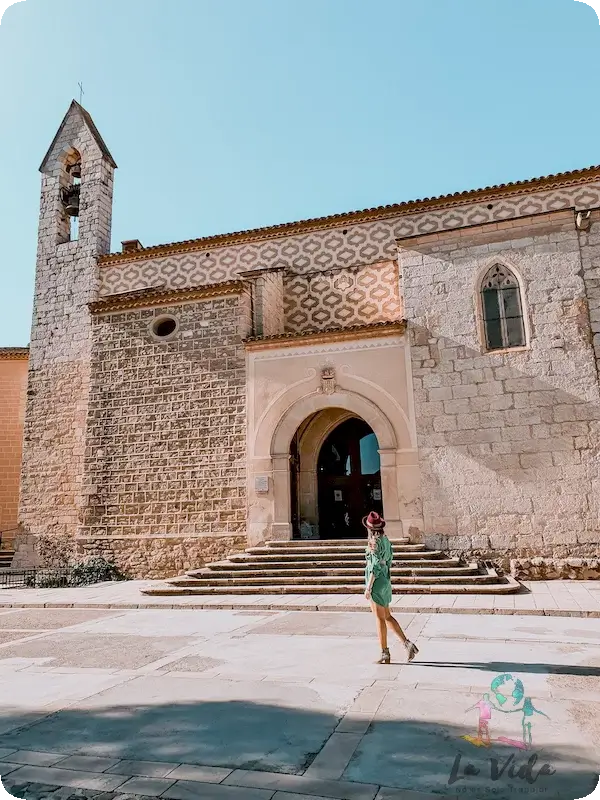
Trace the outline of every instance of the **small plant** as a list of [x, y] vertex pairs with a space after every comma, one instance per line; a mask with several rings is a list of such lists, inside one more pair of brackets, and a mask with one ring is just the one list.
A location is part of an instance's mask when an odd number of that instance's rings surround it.
[[84, 586], [109, 581], [122, 580], [123, 577], [116, 565], [108, 561], [103, 556], [92, 556], [86, 560], [72, 565], [69, 572], [69, 586]]
[[39, 566], [34, 575], [28, 576], [25, 580], [26, 586], [41, 588], [54, 588], [70, 586], [86, 586], [109, 581], [122, 580], [126, 577], [120, 572], [116, 565], [102, 556], [90, 556], [83, 559], [77, 555], [75, 542], [71, 537], [62, 535], [39, 535], [36, 541], [36, 546]]
[[75, 553], [73, 539], [65, 535], [39, 535], [36, 539], [36, 549], [40, 564], [42, 568], [68, 569], [73, 562]]
[[59, 569], [40, 570], [35, 577], [35, 588], [61, 588], [69, 585], [69, 573]]

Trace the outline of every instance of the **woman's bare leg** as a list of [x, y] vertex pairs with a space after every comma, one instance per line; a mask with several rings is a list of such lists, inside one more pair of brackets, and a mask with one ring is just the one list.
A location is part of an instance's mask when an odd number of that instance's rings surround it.
[[415, 644], [414, 644], [407, 638], [398, 622], [391, 614], [389, 608], [384, 609], [386, 613], [385, 620], [386, 624], [390, 626], [402, 641], [407, 650], [408, 658], [408, 662], [412, 661], [419, 651]]
[[378, 605], [371, 601], [372, 610], [376, 617], [379, 642], [382, 650], [383, 651], [387, 650], [388, 646], [387, 637], [387, 630], [385, 614], [386, 609]]
[[392, 629], [400, 639], [404, 645], [407, 645], [408, 640], [401, 627], [397, 620], [391, 615], [389, 608], [386, 608], [385, 611], [386, 612], [385, 621]]

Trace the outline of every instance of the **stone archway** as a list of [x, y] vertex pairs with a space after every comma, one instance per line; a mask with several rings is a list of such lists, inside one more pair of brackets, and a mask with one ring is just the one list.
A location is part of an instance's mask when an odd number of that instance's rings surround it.
[[381, 477], [381, 462], [377, 438], [370, 426], [359, 417], [341, 408], [329, 408], [318, 412], [303, 423], [292, 440], [290, 470], [291, 516], [294, 539], [308, 534], [321, 539], [362, 538], [365, 534], [361, 521], [370, 511], [383, 512]]
[[[387, 520], [390, 535], [401, 536], [403, 527], [400, 511], [397, 465], [398, 437], [393, 425], [374, 402], [367, 398], [350, 391], [344, 391], [331, 396], [318, 391], [306, 395], [290, 405], [280, 416], [279, 421], [272, 431], [269, 449], [272, 472], [272, 512], [270, 534], [273, 539], [288, 540], [293, 537], [291, 508], [292, 504], [292, 492], [290, 470], [290, 457], [292, 441], [298, 429], [318, 412], [335, 409], [344, 414], [364, 420], [376, 435], [379, 445], [383, 502], [383, 510]], [[266, 441], [261, 439], [260, 429], [257, 436], [255, 453], [263, 463], [267, 456], [265, 449]], [[268, 412], [262, 422], [269, 426]], [[250, 519], [249, 530], [252, 523]]]
[[[422, 518], [416, 428], [413, 419], [408, 357], [402, 338], [391, 343], [384, 339], [370, 344], [347, 342], [322, 348], [295, 347], [260, 351], [250, 354], [248, 386], [248, 485], [247, 534], [250, 545], [270, 540], [287, 540], [292, 539], [295, 521], [292, 516], [294, 440], [299, 431], [318, 449], [330, 431], [346, 419], [358, 418], [368, 425], [377, 438], [384, 513], [392, 536], [419, 535], [422, 530]], [[298, 491], [305, 496], [304, 512], [312, 501], [313, 521], [316, 515], [315, 465], [311, 464]], [[388, 370], [392, 358], [397, 368]]]
[[[340, 424], [355, 417], [352, 413], [340, 408], [333, 407], [321, 410], [305, 420], [298, 429], [293, 439], [291, 471], [291, 492], [293, 535], [297, 536], [300, 523], [304, 521], [318, 532], [319, 526], [318, 491], [317, 468], [320, 451], [326, 439]], [[294, 515], [294, 503], [297, 509]]]

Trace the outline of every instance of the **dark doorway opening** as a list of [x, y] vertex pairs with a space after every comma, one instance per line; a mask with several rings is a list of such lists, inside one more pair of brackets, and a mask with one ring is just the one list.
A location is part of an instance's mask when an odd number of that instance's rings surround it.
[[317, 465], [318, 491], [319, 539], [342, 539], [367, 537], [361, 520], [371, 511], [383, 512], [379, 449], [378, 440], [369, 425], [362, 420], [354, 418], [339, 424], [329, 435], [321, 447]]

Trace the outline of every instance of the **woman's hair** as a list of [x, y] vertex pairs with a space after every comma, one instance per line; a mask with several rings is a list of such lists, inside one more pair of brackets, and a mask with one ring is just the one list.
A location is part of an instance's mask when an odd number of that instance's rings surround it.
[[384, 527], [375, 529], [368, 528], [368, 545], [373, 553], [376, 549], [378, 544], [381, 537], [386, 535]]

